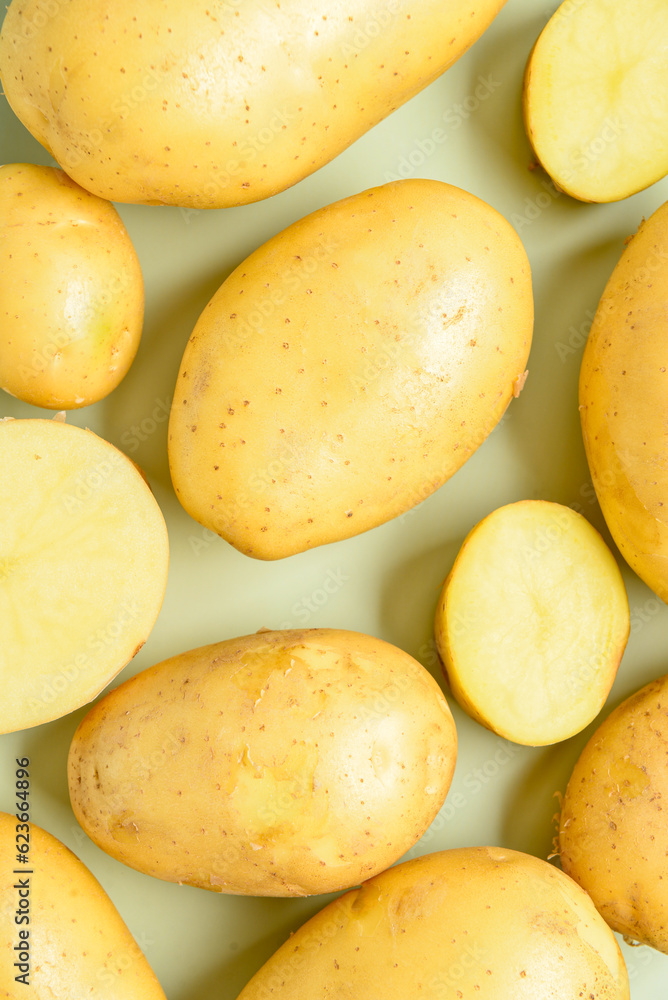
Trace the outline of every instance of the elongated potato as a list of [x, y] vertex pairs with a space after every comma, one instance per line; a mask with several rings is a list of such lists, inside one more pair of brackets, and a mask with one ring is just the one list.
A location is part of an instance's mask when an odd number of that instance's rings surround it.
[[[164, 993], [143, 954], [108, 895], [85, 865], [54, 836], [34, 824], [19, 824], [15, 816], [0, 812], [0, 995], [14, 1000], [44, 1000], [57, 997], [74, 1000], [165, 1000]], [[29, 865], [18, 865], [15, 860], [17, 845], [28, 846]]]
[[668, 798], [668, 675], [650, 683], [627, 699], [600, 725], [583, 750], [570, 778], [561, 810], [559, 837], [562, 868], [587, 891], [601, 914], [613, 929], [636, 942], [650, 946], [668, 954], [668, 866], [665, 804]]
[[636, 235], [629, 241], [602, 295], [582, 358], [579, 393], [584, 444], [595, 490], [609, 529], [623, 557], [642, 580], [664, 600], [668, 602], [668, 461], [666, 457], [666, 411], [668, 394], [668, 202], [642, 223]]
[[167, 532], [162, 512], [141, 473], [121, 451], [91, 432], [53, 419], [0, 420], [0, 518], [2, 545], [0, 552], [0, 733], [14, 732], [59, 718], [92, 700], [143, 646], [159, 614], [165, 591], [169, 561]]
[[651, 185], [668, 173], [668, 145], [664, 139], [668, 128], [668, 64], [665, 53], [668, 42], [668, 9], [664, 0], [565, 0], [552, 16], [532, 50], [525, 73], [524, 110], [526, 130], [537, 157], [559, 188], [582, 201], [605, 202], [620, 200]]
[[532, 856], [494, 847], [470, 847], [439, 852], [397, 865], [329, 904], [291, 936], [265, 964], [239, 995], [239, 1000], [324, 1000], [333, 996], [371, 1000], [473, 999], [491, 1000], [629, 1000], [629, 981], [619, 945], [584, 891], [558, 869]]
[[445, 71], [487, 28], [506, 0], [399, 0], [351, 0], [334, 4], [325, 0], [227, 0], [213, 4], [199, 0], [145, 0], [140, 4], [86, 0], [55, 3], [55, 16], [44, 10], [43, 0], [12, 0], [0, 36], [0, 75], [5, 96], [22, 122], [79, 184], [112, 201], [153, 202], [207, 208], [249, 203], [279, 192], [316, 170]]
[[410, 509], [444, 483], [484, 441], [522, 386], [532, 333], [533, 306], [529, 263], [517, 234], [495, 210], [470, 194], [439, 181], [419, 179], [394, 182], [347, 198], [300, 220], [259, 248], [230, 275], [200, 316], [183, 357], [172, 406], [169, 431], [170, 466], [176, 494], [189, 514], [246, 554], [263, 559], [275, 559], [365, 531]]
[[564, 505], [531, 499], [507, 505], [491, 512], [468, 533], [442, 590], [435, 617], [435, 640], [451, 690], [461, 706], [478, 722], [507, 739], [527, 745], [546, 745], [566, 739], [588, 726], [603, 706], [617, 673], [630, 630], [629, 601], [618, 565], [601, 536], [583, 516]]
[[81, 826], [101, 848], [124, 863], [159, 878], [227, 893], [293, 897], [347, 888], [393, 863], [418, 840], [442, 806], [453, 775], [457, 735], [447, 702], [430, 674], [407, 654], [379, 639], [344, 631], [315, 629], [268, 632], [226, 641], [184, 653], [139, 674], [106, 696], [82, 721], [73, 740], [68, 761], [71, 802]]
[[74, 409], [94, 403], [112, 391], [127, 373], [139, 346], [144, 312], [144, 289], [141, 267], [128, 233], [114, 206], [84, 190], [59, 169], [31, 164], [11, 164], [0, 167], [0, 387], [28, 403], [53, 409]]

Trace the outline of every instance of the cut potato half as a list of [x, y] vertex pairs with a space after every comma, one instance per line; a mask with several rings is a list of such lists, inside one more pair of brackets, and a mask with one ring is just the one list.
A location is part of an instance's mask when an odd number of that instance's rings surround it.
[[149, 487], [135, 465], [112, 445], [90, 432], [55, 420], [27, 419], [0, 422], [0, 673], [0, 733], [16, 731], [59, 718], [93, 699], [137, 652], [147, 638], [159, 613], [167, 581], [168, 541], [164, 519]]
[[540, 36], [527, 63], [524, 92], [524, 114], [527, 133], [538, 160], [559, 188], [579, 199], [592, 202], [618, 201], [649, 186], [668, 173], [668, 4], [663, 0], [578, 0], [567, 0], [557, 10]]
[[630, 615], [625, 587], [617, 563], [600, 535], [585, 518], [568, 507], [545, 501], [521, 501], [495, 510], [472, 529], [465, 540], [439, 598], [435, 623], [436, 644], [454, 697], [469, 715], [501, 736], [518, 743], [535, 746], [556, 743], [582, 730], [599, 713], [612, 685], [630, 632]]

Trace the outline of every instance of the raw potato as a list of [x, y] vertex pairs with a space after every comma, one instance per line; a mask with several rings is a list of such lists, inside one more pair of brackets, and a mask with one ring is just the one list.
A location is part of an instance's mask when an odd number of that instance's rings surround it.
[[0, 387], [29, 404], [55, 409], [73, 409], [96, 402], [113, 390], [124, 377], [135, 356], [141, 335], [144, 309], [144, 287], [139, 261], [124, 225], [112, 205], [81, 188], [59, 169], [31, 164], [11, 164], [0, 167]]
[[454, 1000], [458, 998], [487, 1000], [629, 1000], [628, 976], [618, 944], [586, 894], [559, 870], [533, 856], [493, 847], [472, 847], [439, 852], [398, 865], [329, 904], [291, 936], [250, 981], [237, 1000], [324, 1000], [331, 997], [362, 997], [366, 1000]]
[[613, 929], [633, 941], [650, 946], [668, 954], [668, 860], [666, 852], [666, 821], [665, 804], [668, 798], [668, 675], [650, 683], [622, 703], [600, 726], [586, 745], [574, 769], [565, 794], [560, 821], [559, 841], [562, 868], [587, 891], [599, 911]]
[[135, 465], [113, 446], [91, 432], [54, 420], [35, 419], [0, 421], [0, 523], [3, 527], [0, 554], [0, 733], [28, 728], [61, 717], [93, 699], [141, 648], [155, 622], [163, 600], [168, 569], [168, 540], [164, 519], [150, 489]]
[[[15, 1000], [45, 1000], [56, 997], [76, 1000], [165, 1000], [165, 995], [139, 947], [106, 892], [84, 864], [54, 836], [32, 823], [17, 827], [17, 817], [0, 812], [0, 996]], [[29, 843], [29, 865], [18, 866], [15, 861], [17, 843]], [[26, 947], [26, 931], [28, 962], [20, 960], [21, 949]], [[30, 921], [16, 917], [17, 910]], [[16, 976], [27, 976], [17, 983]], [[17, 968], [15, 962], [29, 969]]]
[[418, 0], [350, 0], [333, 4], [324, 0], [230, 0], [214, 3], [155, 0], [109, 4], [106, 0], [73, 0], [58, 4], [56, 17], [44, 11], [44, 0], [12, 0], [0, 36], [0, 71], [3, 92], [21, 121], [78, 183], [108, 200], [212, 208], [249, 203], [273, 195], [311, 174], [444, 72], [483, 34], [506, 0]]
[[546, 745], [564, 740], [585, 728], [598, 714], [611, 688], [629, 636], [630, 616], [625, 586], [616, 561], [600, 535], [585, 518], [568, 507], [545, 501], [522, 501], [496, 509], [473, 528], [465, 540], [443, 588], [437, 608], [435, 623], [436, 644], [453, 694], [465, 711], [480, 723], [509, 740], [528, 745]]
[[668, 173], [668, 59], [668, 8], [664, 0], [578, 0], [567, 0], [557, 10], [535, 44], [526, 69], [524, 93], [524, 114], [527, 133], [537, 158], [559, 188], [582, 201], [609, 202], [623, 199], [653, 184]]
[[230, 275], [200, 316], [183, 357], [170, 417], [169, 450], [172, 479], [180, 501], [192, 516], [246, 554], [263, 559], [275, 559], [368, 530], [410, 509], [443, 484], [485, 440], [523, 384], [534, 319], [529, 261], [516, 232], [493, 208], [466, 192], [439, 181], [416, 179], [387, 184], [340, 201], [300, 220], [259, 248]]
[[623, 253], [603, 293], [589, 335], [582, 360], [579, 391], [584, 444], [595, 490], [609, 529], [623, 557], [643, 581], [668, 603], [668, 462], [666, 458], [666, 415], [668, 400], [668, 202], [643, 223]]
[[135, 676], [105, 697], [85, 717], [74, 736], [69, 757], [69, 783], [73, 811], [85, 831], [103, 850], [134, 868], [163, 879], [227, 893], [269, 896], [297, 896], [345, 889], [392, 864], [419, 839], [442, 806], [452, 778], [456, 754], [456, 730], [446, 699], [429, 673], [409, 655], [379, 639], [347, 631], [314, 629], [264, 632], [207, 646], [175, 657]]

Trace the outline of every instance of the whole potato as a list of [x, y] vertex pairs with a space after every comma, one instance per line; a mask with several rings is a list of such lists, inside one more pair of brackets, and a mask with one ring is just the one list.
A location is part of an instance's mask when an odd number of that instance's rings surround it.
[[94, 403], [111, 392], [126, 374], [138, 349], [144, 316], [144, 288], [140, 264], [128, 234], [115, 208], [109, 202], [90, 194], [59, 169], [23, 163], [0, 166], [0, 388], [33, 405], [55, 409], [74, 409]]
[[456, 754], [456, 732], [448, 704], [432, 676], [409, 655], [382, 640], [346, 631], [314, 629], [267, 632], [214, 644], [177, 656], [141, 673], [110, 693], [89, 712], [76, 731], [69, 754], [69, 782], [73, 810], [84, 830], [104, 850], [129, 866], [163, 879], [227, 893], [294, 897], [346, 888], [392, 864], [418, 840], [442, 806], [452, 778]]
[[609, 530], [623, 557], [642, 580], [664, 600], [668, 602], [668, 463], [666, 459], [666, 413], [668, 402], [668, 250], [668, 202], [640, 225], [638, 232], [629, 241], [603, 292], [583, 354], [580, 377], [580, 408], [584, 444], [595, 490]]
[[586, 894], [570, 879], [549, 863], [519, 852], [493, 847], [470, 847], [439, 852], [406, 862], [378, 875], [325, 907], [292, 935], [251, 979], [238, 1000], [324, 1000], [331, 997], [362, 998], [366, 1000], [557, 1000], [629, 1000], [628, 976], [618, 944]]
[[600, 725], [583, 750], [570, 778], [561, 809], [559, 840], [562, 868], [588, 892], [599, 911], [612, 928], [630, 939], [668, 954], [668, 884], [667, 823], [664, 810], [668, 795], [668, 675], [647, 685], [626, 700]]
[[43, 9], [43, 0], [12, 0], [0, 34], [0, 75], [5, 95], [17, 116], [77, 182], [100, 196], [116, 201], [175, 204], [200, 208], [222, 207], [256, 201], [283, 190], [326, 163], [446, 70], [486, 30], [506, 0], [409, 0], [353, 0], [333, 4], [324, 0], [228, 0], [212, 3], [195, 0], [144, 0], [140, 5], [102, 0], [71, 0], [55, 3], [55, 15]]
[[517, 234], [499, 213], [473, 195], [439, 181], [416, 179], [386, 184], [334, 203], [298, 221], [260, 247], [229, 276], [201, 314], [183, 356], [170, 416], [169, 457], [175, 492], [188, 513], [243, 552], [260, 559], [275, 559], [360, 533], [409, 510], [443, 484], [485, 440], [523, 384], [533, 325], [533, 304], [529, 263]]
[[[103, 888], [84, 864], [54, 836], [32, 823], [18, 825], [17, 817], [3, 812], [0, 819], [0, 996], [18, 1000], [46, 1000], [54, 997], [80, 1000], [165, 1000], [165, 996], [141, 949]], [[18, 844], [29, 844], [29, 863], [18, 873], [15, 857]]]

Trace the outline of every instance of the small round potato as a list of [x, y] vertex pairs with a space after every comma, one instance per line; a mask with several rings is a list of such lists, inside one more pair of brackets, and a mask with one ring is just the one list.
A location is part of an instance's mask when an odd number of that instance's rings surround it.
[[395, 866], [331, 903], [295, 932], [252, 978], [237, 1000], [326, 1000], [333, 997], [372, 1000], [548, 1000], [629, 1000], [628, 976], [618, 943], [584, 891], [555, 867], [528, 854], [492, 847], [471, 847], [438, 852]]
[[600, 711], [614, 681], [631, 628], [627, 594], [617, 562], [601, 536], [582, 515], [558, 503], [530, 499], [506, 505], [490, 513], [469, 532], [444, 585], [434, 619], [436, 643], [451, 690], [461, 706], [478, 722], [505, 738], [526, 745], [545, 745], [565, 740], [586, 727]]
[[443, 804], [453, 775], [456, 753], [456, 731], [446, 699], [430, 674], [408, 654], [377, 638], [341, 630], [267, 631], [183, 653], [137, 675], [105, 697], [83, 720], [73, 738], [69, 759], [70, 794], [75, 815], [88, 835], [104, 850], [129, 866], [163, 879], [226, 893], [275, 896], [296, 896], [345, 889], [394, 863], [420, 838]]
[[650, 683], [622, 703], [598, 728], [585, 747], [574, 769], [565, 794], [560, 819], [559, 843], [562, 868], [586, 890], [609, 925], [627, 938], [668, 954], [668, 874], [666, 804], [668, 800], [668, 679], [667, 675]]
[[109, 394], [126, 374], [136, 354], [141, 336], [144, 310], [144, 289], [140, 264], [127, 231], [113, 205], [78, 186], [60, 169], [30, 164], [13, 164], [0, 167], [0, 387], [23, 401], [46, 408], [68, 410], [92, 404]]

